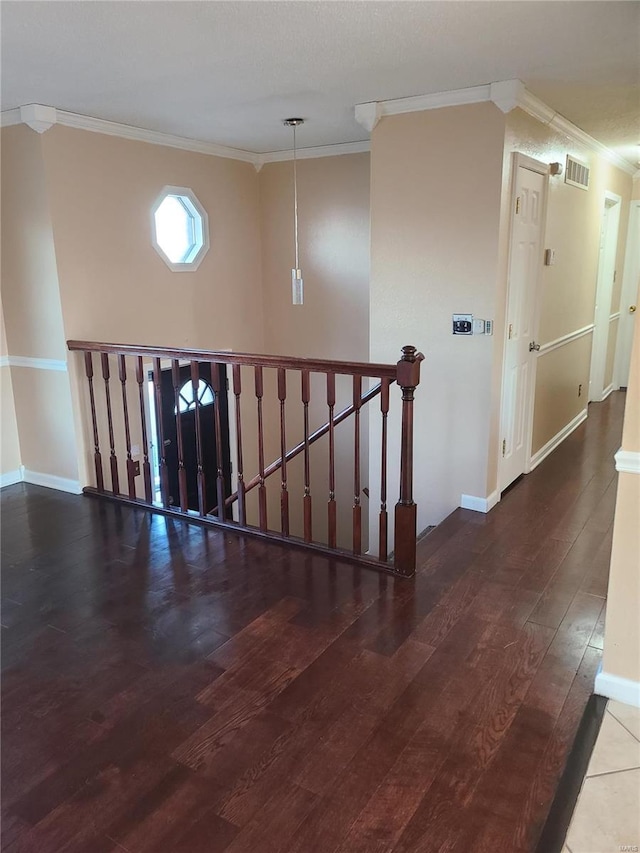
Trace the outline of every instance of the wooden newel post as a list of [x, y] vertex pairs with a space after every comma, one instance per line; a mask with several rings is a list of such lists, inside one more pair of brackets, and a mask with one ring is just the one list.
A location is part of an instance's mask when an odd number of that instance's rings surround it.
[[397, 366], [396, 381], [402, 392], [402, 421], [400, 471], [400, 496], [395, 508], [395, 533], [394, 562], [396, 571], [403, 576], [412, 576], [416, 571], [417, 507], [413, 500], [413, 410], [414, 392], [420, 380], [420, 362], [425, 358], [421, 353], [417, 353], [415, 346], [405, 346], [402, 350], [403, 355]]

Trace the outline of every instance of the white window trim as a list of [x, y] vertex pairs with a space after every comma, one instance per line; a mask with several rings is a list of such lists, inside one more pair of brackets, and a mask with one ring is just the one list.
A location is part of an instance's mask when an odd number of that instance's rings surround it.
[[[154, 248], [167, 266], [174, 272], [191, 272], [196, 271], [210, 247], [208, 214], [192, 190], [188, 188], [167, 185], [163, 188], [152, 207], [150, 216], [151, 228], [151, 241]], [[202, 243], [192, 260], [187, 262], [175, 263], [170, 260], [157, 242], [156, 235], [155, 213], [167, 195], [175, 195], [184, 197], [201, 219], [201, 223], [196, 222], [196, 235]]]

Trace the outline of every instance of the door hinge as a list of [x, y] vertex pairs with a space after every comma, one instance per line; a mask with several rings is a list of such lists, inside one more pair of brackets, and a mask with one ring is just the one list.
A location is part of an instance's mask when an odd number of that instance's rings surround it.
[[504, 457], [506, 454], [506, 439], [503, 439], [502, 446], [502, 456]]
[[516, 202], [515, 213], [518, 214], [520, 213], [521, 202], [521, 198], [519, 195], [516, 199]]
[[513, 329], [513, 324], [510, 323], [508, 329], [508, 339], [510, 340], [512, 339]]

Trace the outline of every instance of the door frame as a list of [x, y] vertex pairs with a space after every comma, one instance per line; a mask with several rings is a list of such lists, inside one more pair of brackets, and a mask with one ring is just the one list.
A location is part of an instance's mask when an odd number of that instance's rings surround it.
[[[503, 464], [502, 448], [506, 374], [506, 353], [508, 328], [509, 302], [511, 295], [511, 268], [516, 200], [517, 174], [520, 167], [545, 176], [541, 209], [541, 249], [538, 264], [538, 272], [535, 291], [532, 301], [532, 327], [536, 339], [538, 335], [542, 302], [540, 295], [544, 252], [543, 248], [546, 237], [548, 197], [549, 193], [549, 164], [537, 160], [520, 152], [513, 152], [511, 167], [511, 187], [509, 195], [510, 208], [507, 265], [507, 282], [504, 309], [505, 322], [503, 331], [501, 388], [497, 443], [497, 492], [499, 496], [506, 487], [502, 485]], [[537, 365], [537, 358], [533, 358], [531, 367], [525, 401], [526, 423], [525, 430], [526, 452], [525, 456], [524, 473], [529, 473], [531, 469], [534, 406]]]
[[[613, 280], [607, 281], [605, 264], [611, 239], [613, 243], [613, 269], [615, 274], [622, 197], [617, 194], [605, 189], [602, 199], [601, 214], [601, 234], [605, 214], [607, 210], [607, 228], [599, 250], [598, 267], [595, 296], [591, 358], [590, 363], [588, 397], [588, 402], [601, 402], [614, 387], [605, 387], [606, 360], [610, 333], [610, 326], [613, 316], [611, 310], [611, 295], [613, 291]], [[608, 288], [608, 298], [606, 298], [605, 288]], [[609, 219], [613, 210], [614, 219]]]
[[[154, 493], [154, 503], [160, 505], [161, 501], [155, 496], [160, 492], [156, 489], [155, 478], [159, 469], [159, 458], [157, 444], [157, 427], [155, 401], [155, 391], [149, 389], [150, 377], [153, 371], [153, 360], [144, 361], [143, 367], [147, 391], [144, 396], [148, 430], [149, 458], [151, 465], [152, 486]], [[237, 490], [238, 484], [236, 463], [237, 457], [236, 400], [235, 396], [231, 391], [229, 378], [227, 378], [227, 387], [225, 391], [227, 398], [230, 467], [232, 492]], [[162, 358], [160, 362], [161, 371], [171, 368], [173, 360], [168, 358]], [[236, 500], [232, 505], [233, 520], [238, 522], [238, 504]], [[178, 359], [179, 367], [189, 366], [191, 362], [187, 359]], [[223, 349], [219, 351], [233, 353], [232, 349]]]
[[[635, 199], [630, 202], [628, 227], [626, 241], [625, 258], [620, 301], [620, 312], [613, 379], [615, 388], [626, 387], [628, 380], [631, 346], [634, 324], [638, 321], [629, 312], [629, 305], [636, 304], [640, 295], [639, 287], [640, 273], [640, 199]], [[625, 342], [628, 346], [625, 353]]]

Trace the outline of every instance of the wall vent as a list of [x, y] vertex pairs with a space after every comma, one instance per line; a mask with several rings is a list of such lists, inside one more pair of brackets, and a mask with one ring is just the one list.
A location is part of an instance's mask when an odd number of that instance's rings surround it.
[[587, 165], [568, 155], [566, 156], [565, 183], [579, 188], [584, 190], [588, 190], [589, 184], [590, 169]]

